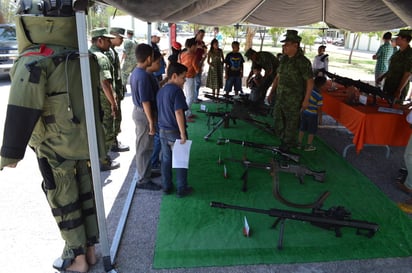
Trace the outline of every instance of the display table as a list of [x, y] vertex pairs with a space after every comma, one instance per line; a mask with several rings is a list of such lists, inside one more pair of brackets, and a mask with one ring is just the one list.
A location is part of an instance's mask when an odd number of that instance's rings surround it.
[[[406, 120], [406, 114], [399, 114], [379, 112], [378, 110], [379, 106], [384, 107], [389, 107], [388, 103], [378, 98], [377, 105], [348, 105], [345, 101], [348, 95], [347, 89], [342, 86], [337, 86], [337, 90], [330, 91], [330, 82], [327, 87], [322, 92], [324, 103], [322, 109], [324, 113], [328, 114], [354, 134], [353, 140], [353, 144], [349, 145], [344, 149], [343, 155], [345, 158], [348, 148], [355, 147], [358, 154], [365, 145], [382, 145], [387, 147], [387, 158], [389, 155], [389, 146], [406, 146], [408, 142], [412, 130]], [[369, 98], [369, 103], [372, 102], [372, 98]]]

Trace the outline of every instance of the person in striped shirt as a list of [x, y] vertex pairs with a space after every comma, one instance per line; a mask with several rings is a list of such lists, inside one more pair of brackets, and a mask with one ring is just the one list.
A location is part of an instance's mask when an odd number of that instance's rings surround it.
[[[299, 133], [298, 138], [298, 149], [304, 149], [304, 151], [315, 151], [316, 147], [312, 145], [313, 140], [318, 128], [318, 124], [321, 124], [322, 118], [322, 112], [321, 108], [323, 104], [323, 98], [321, 94], [321, 90], [326, 82], [326, 78], [322, 76], [317, 76], [314, 80], [314, 87], [311, 94], [309, 101], [309, 106], [305, 110], [301, 112], [301, 117]], [[307, 143], [303, 148], [302, 143], [305, 133], [307, 133]]]

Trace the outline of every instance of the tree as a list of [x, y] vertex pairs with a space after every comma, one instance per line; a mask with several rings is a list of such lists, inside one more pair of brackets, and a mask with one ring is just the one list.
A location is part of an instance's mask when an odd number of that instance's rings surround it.
[[246, 36], [245, 47], [245, 51], [249, 49], [250, 48], [252, 48], [253, 44], [253, 39], [256, 33], [256, 27], [248, 25], [247, 24], [246, 31]]
[[228, 41], [229, 36], [232, 40], [233, 41], [237, 39], [236, 34], [237, 36], [237, 31], [236, 26], [229, 25], [231, 26], [223, 26], [219, 27], [219, 31], [223, 34], [223, 45], [221, 45], [222, 50], [223, 49]]
[[354, 33], [354, 37], [350, 53], [349, 55], [348, 64], [351, 64], [352, 57], [353, 51], [357, 41], [361, 34], [362, 33], [356, 32], [358, 33]]
[[316, 34], [313, 30], [305, 30], [301, 32], [300, 35], [302, 37], [302, 41], [301, 41], [304, 46], [303, 51], [306, 52], [306, 47], [307, 45], [311, 47], [312, 46], [314, 45], [314, 41], [315, 41], [317, 35]]
[[277, 47], [277, 43], [279, 38], [284, 31], [284, 28], [280, 28], [273, 27], [269, 28], [268, 33], [272, 38], [274, 48], [275, 47]]
[[0, 3], [0, 23], [9, 23], [13, 22], [14, 18], [14, 16], [16, 13], [17, 7], [15, 1], [11, 0], [1, 0]]

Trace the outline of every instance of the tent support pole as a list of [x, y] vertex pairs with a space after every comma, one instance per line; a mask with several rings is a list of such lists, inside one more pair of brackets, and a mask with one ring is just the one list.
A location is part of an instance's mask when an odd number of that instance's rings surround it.
[[115, 271], [110, 258], [110, 252], [105, 215], [104, 202], [102, 190], [98, 152], [97, 144], [96, 127], [92, 94], [89, 55], [87, 41], [87, 28], [85, 12], [83, 11], [76, 11], [76, 20], [79, 48], [82, 82], [85, 110], [88, 141], [89, 153], [90, 157], [94, 194], [95, 194], [96, 210], [97, 217], [100, 234], [100, 239], [104, 268], [106, 272], [115, 273]]

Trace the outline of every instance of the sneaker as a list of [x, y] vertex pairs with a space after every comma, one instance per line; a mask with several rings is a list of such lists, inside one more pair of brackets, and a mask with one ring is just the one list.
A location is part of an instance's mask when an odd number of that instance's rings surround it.
[[139, 182], [136, 186], [136, 188], [146, 190], [157, 191], [162, 189], [162, 187], [160, 185], [156, 184], [149, 180], [148, 182], [140, 183]]
[[108, 171], [116, 169], [120, 167], [120, 163], [116, 162], [117, 161], [113, 161], [110, 159], [106, 159], [100, 163], [100, 171]]
[[180, 198], [182, 198], [191, 194], [192, 193], [194, 189], [190, 186], [188, 186], [182, 191], [177, 193], [177, 197]]
[[307, 145], [304, 150], [305, 151], [315, 151], [316, 149], [316, 147], [311, 145]]
[[296, 149], [301, 150], [303, 149], [303, 147], [301, 143], [298, 143], [296, 147]]

